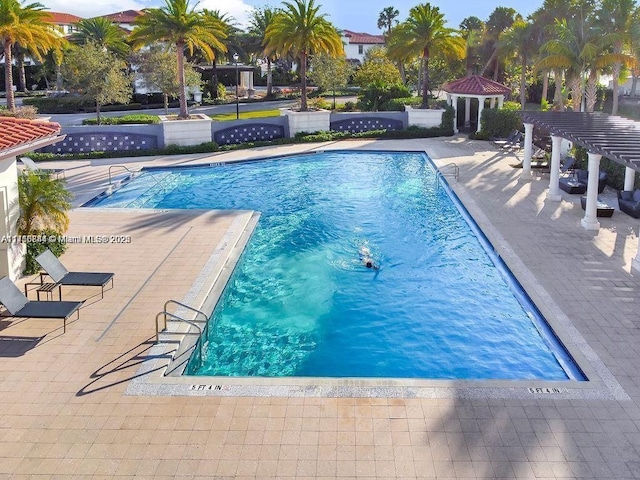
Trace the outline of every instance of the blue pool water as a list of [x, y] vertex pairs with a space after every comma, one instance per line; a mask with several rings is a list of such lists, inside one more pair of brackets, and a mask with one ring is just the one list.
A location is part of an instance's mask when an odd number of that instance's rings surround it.
[[[213, 314], [202, 367], [192, 360], [186, 371], [191, 375], [373, 377], [456, 379], [584, 379], [574, 363], [480, 233], [444, 187], [438, 188], [433, 165], [423, 153], [334, 152], [212, 167], [146, 170], [140, 177], [96, 205], [102, 207], [248, 209], [262, 212], [260, 222]], [[361, 261], [363, 248], [380, 267], [379, 271], [366, 268]]]

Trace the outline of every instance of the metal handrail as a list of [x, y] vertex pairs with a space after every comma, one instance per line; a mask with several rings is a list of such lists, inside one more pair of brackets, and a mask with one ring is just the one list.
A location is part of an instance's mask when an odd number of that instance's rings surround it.
[[453, 175], [456, 181], [458, 181], [459, 177], [459, 167], [454, 163], [450, 163], [448, 164], [443, 166], [442, 169], [447, 168], [452, 168], [453, 170], [453, 174], [448, 173], [440, 171], [443, 176], [449, 176]]
[[200, 310], [196, 309], [193, 307], [178, 301], [174, 300], [167, 300], [164, 305], [164, 310], [166, 311], [167, 310], [167, 306], [171, 304], [174, 304], [187, 309], [203, 316], [205, 322], [208, 321], [208, 317], [205, 313]]
[[140, 173], [138, 171], [134, 171], [123, 165], [113, 165], [109, 167], [108, 171], [109, 181], [109, 185], [113, 184], [112, 183], [112, 179], [111, 172], [113, 168], [122, 168], [124, 169], [133, 175], [136, 173]]

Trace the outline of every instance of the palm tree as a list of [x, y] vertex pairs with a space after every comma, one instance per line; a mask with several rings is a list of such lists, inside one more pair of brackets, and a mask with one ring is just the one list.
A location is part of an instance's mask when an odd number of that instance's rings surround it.
[[20, 218], [18, 224], [18, 233], [23, 236], [47, 229], [51, 229], [59, 233], [64, 233], [68, 227], [69, 221], [67, 212], [72, 206], [70, 202], [73, 198], [73, 194], [67, 190], [63, 181], [43, 173], [25, 170], [18, 178], [18, 187], [20, 211]]
[[484, 22], [477, 17], [472, 16], [464, 19], [460, 24], [459, 28], [465, 40], [465, 65], [467, 77], [473, 75], [476, 71], [477, 63], [479, 59], [478, 52], [478, 47], [485, 28]]
[[266, 31], [266, 41], [265, 50], [268, 55], [274, 53], [281, 56], [289, 54], [300, 60], [301, 94], [301, 111], [307, 111], [307, 94], [306, 90], [307, 82], [306, 74], [309, 54], [323, 53], [333, 56], [340, 56], [345, 52], [339, 33], [327, 19], [325, 14], [319, 14], [320, 5], [316, 6], [314, 0], [293, 0], [293, 2], [283, 2], [283, 9], [277, 13]]
[[399, 15], [399, 11], [392, 6], [384, 8], [380, 13], [377, 23], [377, 28], [386, 30], [386, 35], [390, 35], [392, 29], [394, 25], [398, 23], [396, 19]]
[[407, 59], [413, 57], [420, 57], [422, 63], [423, 77], [422, 108], [428, 108], [429, 88], [429, 60], [432, 55], [441, 55], [451, 58], [459, 59], [463, 57], [465, 49], [465, 39], [459, 35], [457, 30], [446, 27], [444, 17], [438, 8], [427, 3], [413, 7], [410, 11], [408, 19], [393, 30], [390, 39], [388, 50], [391, 57], [401, 59]]
[[3, 48], [5, 68], [5, 86], [7, 98], [7, 109], [15, 111], [15, 101], [13, 89], [12, 66], [12, 47], [17, 44], [29, 46], [29, 51], [37, 60], [41, 60], [43, 55], [58, 41], [52, 24], [47, 21], [49, 14], [44, 10], [44, 6], [38, 2], [22, 6], [18, 0], [0, 0], [0, 39]]
[[499, 49], [499, 38], [502, 33], [512, 26], [515, 20], [522, 18], [513, 8], [501, 7], [497, 7], [491, 14], [486, 24], [486, 33], [485, 40], [487, 48], [491, 51], [489, 58], [483, 69], [481, 70], [480, 75], [484, 75], [491, 65], [493, 65], [493, 78], [496, 82], [498, 79], [500, 66]]
[[257, 38], [260, 44], [260, 49], [267, 63], [267, 91], [266, 96], [271, 98], [272, 94], [273, 82], [272, 62], [275, 58], [273, 55], [266, 52], [266, 32], [270, 25], [272, 24], [278, 11], [267, 6], [260, 9], [253, 10], [250, 20], [249, 27], [249, 34]]
[[524, 111], [526, 102], [526, 70], [535, 52], [536, 44], [532, 40], [532, 36], [534, 25], [518, 18], [511, 27], [500, 36], [500, 41], [503, 50], [508, 51], [516, 55], [520, 61], [520, 99], [521, 107]]
[[76, 23], [77, 30], [73, 32], [70, 38], [71, 42], [78, 45], [84, 45], [91, 42], [106, 49], [120, 58], [124, 58], [129, 52], [130, 48], [126, 41], [125, 33], [122, 29], [108, 19], [103, 17], [97, 17], [89, 19], [83, 19]]
[[[220, 10], [213, 10], [205, 9], [201, 12], [209, 20], [215, 23], [219, 22], [226, 36], [224, 43], [226, 48], [223, 52], [214, 48], [214, 57], [212, 61], [212, 71], [211, 80], [212, 86], [211, 90], [212, 98], [218, 98], [218, 83], [217, 61], [224, 53], [227, 53], [227, 58], [231, 57], [231, 52], [238, 53], [242, 50], [239, 44], [239, 35], [240, 31], [236, 24], [235, 18], [226, 13], [221, 13]], [[198, 58], [190, 60], [195, 63], [198, 63]]]
[[224, 25], [218, 20], [210, 16], [206, 16], [189, 5], [189, 0], [165, 0], [165, 5], [161, 8], [150, 8], [144, 10], [144, 15], [139, 16], [135, 21], [135, 27], [130, 37], [134, 46], [139, 47], [146, 44], [152, 44], [156, 42], [167, 42], [176, 46], [177, 63], [179, 75], [180, 93], [180, 111], [178, 118], [186, 120], [189, 116], [187, 106], [184, 71], [184, 60], [185, 48], [192, 55], [195, 50], [199, 50], [209, 62], [215, 58], [215, 51], [226, 52], [226, 47], [222, 42], [227, 36]]
[[[600, 10], [598, 14], [599, 19], [598, 23], [603, 26], [606, 32], [615, 35], [615, 39], [613, 45], [613, 54], [622, 54], [625, 47], [629, 45], [631, 41], [631, 30], [634, 19], [633, 15], [635, 7], [635, 0], [602, 0], [600, 4]], [[613, 97], [612, 114], [616, 116], [618, 109], [619, 80], [623, 64], [621, 61], [617, 61], [612, 65], [613, 87]]]

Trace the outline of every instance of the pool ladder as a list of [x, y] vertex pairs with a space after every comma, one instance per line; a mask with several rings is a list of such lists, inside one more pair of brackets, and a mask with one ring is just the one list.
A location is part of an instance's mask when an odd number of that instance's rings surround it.
[[453, 177], [457, 182], [459, 178], [459, 167], [454, 163], [449, 163], [439, 168], [436, 174], [436, 187], [440, 187], [440, 179], [446, 177]]
[[[173, 331], [167, 331], [167, 320], [172, 321], [181, 322], [197, 329], [198, 339], [194, 347], [199, 359], [200, 365], [202, 365], [203, 355], [202, 347], [204, 342], [203, 337], [206, 339], [208, 335], [208, 316], [203, 312], [188, 305], [175, 300], [169, 300], [165, 302], [163, 310], [156, 315], [156, 342], [160, 343], [160, 333], [166, 334], [185, 335], [185, 332]], [[168, 312], [169, 305], [175, 305], [191, 312], [195, 313], [195, 317], [191, 320], [184, 318], [176, 313]], [[162, 330], [160, 330], [160, 320], [162, 317], [164, 321], [164, 325]], [[197, 320], [200, 315], [201, 319]]]

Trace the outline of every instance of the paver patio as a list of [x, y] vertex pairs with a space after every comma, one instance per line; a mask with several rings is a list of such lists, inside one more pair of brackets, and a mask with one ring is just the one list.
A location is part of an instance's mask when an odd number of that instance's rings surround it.
[[518, 182], [519, 170], [509, 166], [516, 158], [499, 153], [487, 143], [454, 137], [442, 139], [349, 142], [267, 148], [213, 155], [72, 162], [66, 178], [81, 204], [106, 186], [109, 165], [161, 165], [216, 162], [319, 149], [426, 150], [440, 166], [454, 161], [460, 168], [460, 181], [452, 186], [542, 311], [565, 319], [587, 343], [582, 353], [590, 364], [602, 363], [620, 389], [615, 396], [585, 399], [553, 394], [490, 395], [473, 397], [458, 394], [455, 381], [446, 387], [450, 394], [436, 398], [378, 398], [175, 396], [125, 394], [129, 386], [141, 374], [140, 367], [153, 361], [154, 317], [168, 298], [202, 300], [208, 291], [207, 281], [224, 267], [224, 259], [212, 256], [224, 237], [248, 219], [249, 212], [73, 210], [69, 235], [118, 235], [132, 238], [130, 243], [72, 244], [62, 260], [70, 270], [115, 271], [115, 286], [101, 299], [94, 289], [64, 289], [64, 299], [88, 299], [78, 321], [70, 322], [64, 335], [59, 321], [0, 319], [0, 405], [0, 478], [233, 478], [238, 479], [301, 478], [549, 478], [640, 479], [640, 332], [637, 327], [639, 280], [629, 269], [638, 245], [638, 221], [617, 211], [611, 219], [600, 219], [602, 229], [596, 234], [582, 230], [579, 197], [566, 195], [561, 203], [545, 200], [549, 174], [536, 172], [533, 181]]

